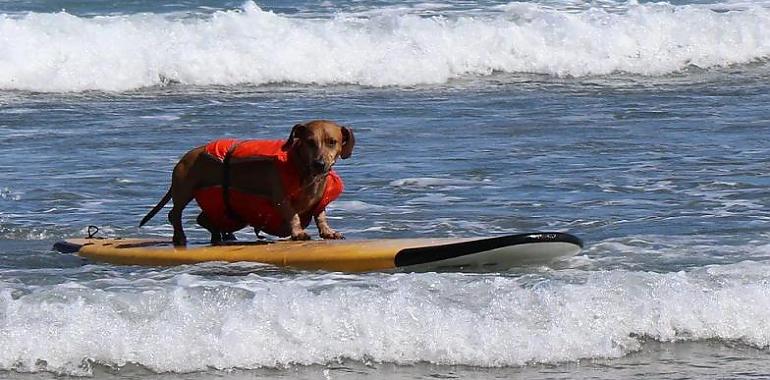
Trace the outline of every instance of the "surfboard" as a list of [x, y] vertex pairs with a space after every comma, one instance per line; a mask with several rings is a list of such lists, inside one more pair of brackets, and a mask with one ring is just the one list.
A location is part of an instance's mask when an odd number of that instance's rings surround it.
[[237, 242], [219, 245], [202, 245], [190, 244], [186, 247], [174, 247], [168, 239], [102, 238], [70, 239], [58, 242], [53, 246], [55, 250], [65, 253], [75, 253], [91, 261], [125, 265], [166, 266], [216, 261], [231, 262], [255, 262], [300, 269], [352, 272], [379, 271], [422, 271], [451, 270], [474, 271], [498, 271], [526, 265], [546, 264], [557, 259], [577, 255], [582, 248], [583, 242], [573, 235], [556, 232], [540, 232], [534, 233], [475, 238], [428, 238], [404, 239], [277, 241]]

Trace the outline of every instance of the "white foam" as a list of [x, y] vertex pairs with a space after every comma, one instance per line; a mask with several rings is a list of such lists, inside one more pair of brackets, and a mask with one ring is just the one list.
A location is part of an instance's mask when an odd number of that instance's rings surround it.
[[422, 190], [428, 188], [456, 189], [461, 188], [476, 187], [490, 181], [473, 180], [469, 180], [457, 178], [445, 178], [423, 177], [417, 177], [415, 178], [407, 178], [391, 181], [389, 185], [397, 188], [413, 190]]
[[423, 196], [408, 200], [405, 204], [412, 205], [435, 204], [443, 204], [447, 205], [452, 203], [461, 201], [465, 199], [461, 197], [451, 196], [441, 193], [429, 193]]
[[178, 120], [182, 117], [177, 114], [161, 114], [163, 115], [142, 116], [139, 117], [142, 119], [158, 120], [163, 121], [173, 121]]
[[351, 211], [360, 212], [365, 211], [369, 212], [389, 210], [391, 208], [384, 206], [361, 201], [357, 200], [351, 201], [336, 201], [332, 203], [329, 207], [329, 209], [334, 210]]
[[581, 76], [624, 72], [647, 75], [663, 75], [694, 66], [705, 68], [758, 61], [770, 57], [770, 10], [761, 4], [730, 7], [721, 4], [676, 6], [663, 3], [627, 4], [616, 9], [592, 8], [562, 11], [546, 5], [519, 3], [477, 14], [424, 17], [414, 14], [372, 10], [367, 16], [350, 13], [323, 18], [306, 18], [275, 14], [249, 2], [241, 9], [202, 15], [172, 15], [138, 14], [115, 16], [79, 17], [63, 12], [47, 14], [0, 15], [0, 89], [21, 89], [41, 91], [124, 90], [173, 83], [204, 85], [259, 84], [289, 82], [308, 84], [356, 84], [370, 86], [402, 86], [443, 83], [455, 78], [497, 72]]
[[21, 199], [21, 193], [15, 191], [8, 187], [5, 187], [0, 189], [0, 198], [4, 200], [15, 201], [17, 201]]
[[329, 363], [341, 359], [409, 364], [423, 361], [445, 364], [490, 367], [578, 360], [582, 358], [619, 357], [639, 348], [641, 337], [663, 341], [722, 339], [766, 349], [770, 344], [770, 297], [770, 264], [748, 262], [666, 274], [620, 271], [571, 273], [565, 278], [530, 275], [517, 278], [489, 275], [436, 274], [302, 275], [293, 278], [248, 276], [226, 280], [211, 280], [188, 274], [156, 280], [139, 276], [134, 280], [103, 280], [48, 286], [26, 286], [0, 282], [0, 369], [23, 371], [47, 370], [82, 375], [90, 372], [89, 361], [114, 366], [136, 363], [157, 371], [185, 372], [218, 368], [279, 367], [292, 364]]
[[9, 217], [0, 214], [0, 239], [37, 240], [47, 240], [56, 236], [56, 229], [43, 227], [32, 227], [20, 226], [9, 223]]

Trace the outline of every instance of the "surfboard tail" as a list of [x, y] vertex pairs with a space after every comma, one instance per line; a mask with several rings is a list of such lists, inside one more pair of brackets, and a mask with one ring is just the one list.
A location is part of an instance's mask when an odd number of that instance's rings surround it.
[[145, 224], [157, 214], [172, 198], [170, 189], [159, 202], [140, 222], [139, 227], [141, 227]]

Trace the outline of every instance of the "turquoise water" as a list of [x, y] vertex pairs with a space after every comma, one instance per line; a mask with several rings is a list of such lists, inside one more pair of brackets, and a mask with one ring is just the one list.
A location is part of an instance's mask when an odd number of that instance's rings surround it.
[[[770, 10], [764, 2], [633, 3], [619, 2], [247, 2], [26, 2], [0, 2], [0, 348], [0, 377], [47, 378], [62, 374], [123, 378], [271, 378], [520, 378], [743, 378], [767, 376], [770, 305], [770, 151], [766, 141], [770, 131]], [[88, 224], [100, 225], [104, 236], [170, 236], [171, 228], [161, 217], [139, 230], [138, 221], [166, 191], [174, 163], [186, 150], [217, 137], [284, 138], [295, 123], [322, 117], [353, 127], [358, 142], [352, 158], [336, 165], [347, 190], [329, 209], [331, 225], [351, 238], [478, 236], [545, 230], [568, 231], [586, 240], [584, 255], [545, 267], [527, 267], [504, 273], [351, 274], [289, 271], [251, 264], [210, 264], [157, 269], [94, 264], [49, 250], [55, 240], [85, 235]], [[191, 239], [207, 239], [206, 233], [194, 225], [195, 206], [190, 206], [185, 225]], [[254, 239], [245, 229], [239, 238]]]

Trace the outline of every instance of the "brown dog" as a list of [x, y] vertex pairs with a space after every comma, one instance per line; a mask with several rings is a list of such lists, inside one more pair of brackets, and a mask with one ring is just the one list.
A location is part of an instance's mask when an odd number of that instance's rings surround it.
[[174, 168], [170, 189], [160, 201], [140, 222], [141, 227], [172, 199], [173, 207], [168, 216], [174, 230], [173, 243], [178, 246], [187, 244], [182, 224], [182, 211], [192, 199], [196, 199], [203, 209], [197, 222], [212, 233], [212, 244], [232, 237], [232, 232], [251, 224], [258, 235], [260, 231], [280, 236], [290, 236], [294, 240], [307, 240], [311, 237], [303, 230], [314, 217], [321, 237], [325, 239], [343, 239], [342, 235], [329, 226], [324, 207], [342, 191], [342, 183], [332, 168], [338, 158], [346, 159], [351, 156], [355, 141], [352, 130], [327, 120], [316, 120], [307, 123], [295, 125], [287, 141], [236, 140], [217, 140], [205, 146], [195, 148], [184, 155]]

